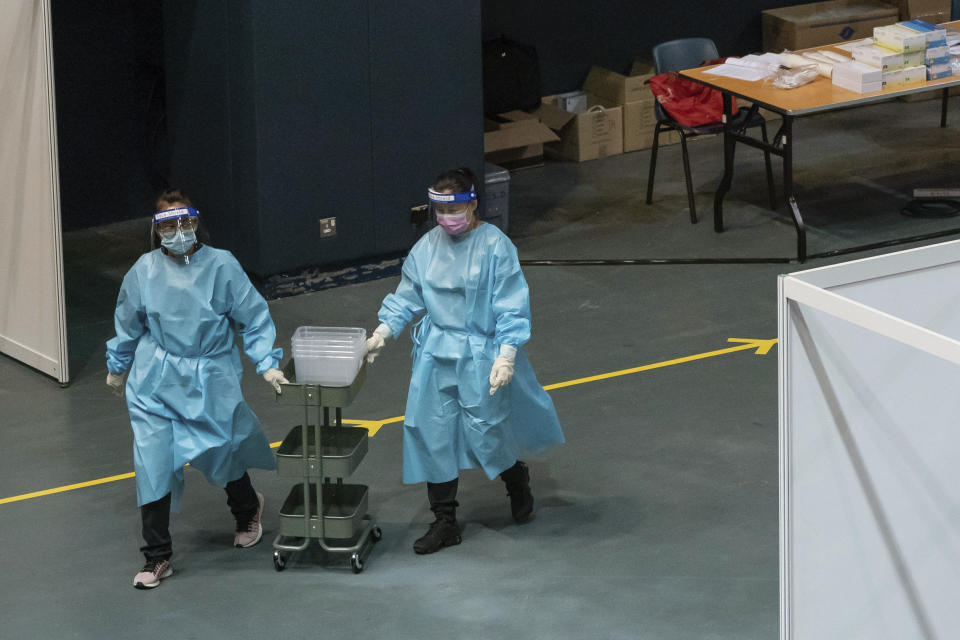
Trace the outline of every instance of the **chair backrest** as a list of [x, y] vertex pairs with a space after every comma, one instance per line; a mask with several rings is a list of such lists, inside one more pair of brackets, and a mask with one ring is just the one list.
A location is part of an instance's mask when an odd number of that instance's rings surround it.
[[[710, 38], [684, 38], [665, 42], [654, 46], [652, 53], [655, 73], [659, 74], [671, 71], [678, 71], [701, 66], [702, 62], [715, 59], [719, 57], [715, 43]], [[655, 109], [658, 122], [668, 119], [659, 103], [655, 103]]]
[[699, 66], [705, 61], [715, 59], [719, 57], [716, 46], [710, 38], [684, 38], [658, 44], [652, 50], [655, 72], [659, 74], [669, 71], [678, 71]]

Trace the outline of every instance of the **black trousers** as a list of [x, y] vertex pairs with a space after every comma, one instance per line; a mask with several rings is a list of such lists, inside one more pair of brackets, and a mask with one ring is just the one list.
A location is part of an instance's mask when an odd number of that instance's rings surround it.
[[[145, 544], [140, 549], [147, 560], [168, 560], [172, 555], [172, 541], [169, 531], [171, 497], [169, 493], [161, 499], [141, 506], [142, 534]], [[245, 527], [256, 513], [259, 507], [259, 500], [246, 471], [239, 479], [227, 483], [225, 489], [228, 505], [237, 522], [238, 530]]]

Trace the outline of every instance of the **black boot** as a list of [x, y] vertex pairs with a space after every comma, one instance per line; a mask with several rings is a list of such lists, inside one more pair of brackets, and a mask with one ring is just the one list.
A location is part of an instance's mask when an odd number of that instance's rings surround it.
[[435, 552], [446, 546], [458, 545], [461, 541], [460, 529], [456, 519], [456, 509], [459, 505], [455, 498], [458, 486], [458, 477], [450, 482], [442, 483], [427, 483], [428, 491], [428, 496], [435, 519], [424, 536], [414, 542], [414, 551], [418, 554], [427, 554]]
[[518, 460], [513, 467], [501, 473], [501, 478], [505, 483], [508, 495], [510, 499], [512, 515], [514, 520], [519, 523], [528, 521], [531, 517], [533, 512], [534, 500], [529, 484], [530, 475], [528, 466], [523, 462]]

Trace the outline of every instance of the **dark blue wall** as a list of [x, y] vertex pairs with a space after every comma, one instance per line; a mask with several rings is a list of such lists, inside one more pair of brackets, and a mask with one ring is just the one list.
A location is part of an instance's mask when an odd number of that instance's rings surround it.
[[759, 51], [761, 47], [761, 10], [806, 3], [802, 0], [765, 0], [644, 2], [633, 0], [553, 0], [547, 3], [528, 0], [483, 0], [483, 36], [484, 40], [503, 35], [536, 47], [541, 65], [542, 90], [544, 95], [580, 89], [591, 66], [595, 64], [626, 74], [636, 58], [649, 58], [652, 45], [681, 37], [710, 37], [715, 41], [721, 55], [739, 55]]
[[150, 214], [153, 196], [163, 185], [166, 157], [163, 145], [163, 107], [164, 95], [161, 0], [117, 0], [108, 2], [88, 0], [52, 0], [52, 24], [60, 179], [63, 227], [67, 230], [103, 224]]
[[[529, 0], [379, 0], [274, 2], [269, 0], [53, 0], [54, 46], [64, 227], [70, 229], [147, 215], [153, 195], [169, 181], [193, 193], [213, 232], [213, 244], [232, 249], [249, 269], [265, 274], [404, 251], [418, 235], [410, 224], [409, 207], [424, 203], [424, 187], [441, 170], [463, 165], [482, 170], [482, 100], [480, 48], [481, 40], [503, 34], [538, 47], [544, 94], [579, 88], [592, 63], [623, 71], [659, 41], [703, 34], [715, 39], [722, 54], [741, 54], [760, 49], [760, 10], [796, 3], [782, 0], [652, 3], [618, 0], [533, 2]], [[318, 218], [337, 216], [338, 236], [320, 239]]]
[[[448, 0], [441, 11], [426, 11], [418, 0], [277, 3], [266, 0], [207, 0], [164, 5], [171, 180], [193, 194], [211, 228], [214, 244], [233, 250], [247, 269], [265, 275], [317, 264], [331, 264], [404, 251], [412, 245], [419, 233], [410, 223], [410, 208], [424, 203], [426, 186], [441, 170], [466, 165], [479, 170], [482, 165], [482, 103], [479, 0]], [[337, 217], [337, 236], [322, 239], [318, 219]]]

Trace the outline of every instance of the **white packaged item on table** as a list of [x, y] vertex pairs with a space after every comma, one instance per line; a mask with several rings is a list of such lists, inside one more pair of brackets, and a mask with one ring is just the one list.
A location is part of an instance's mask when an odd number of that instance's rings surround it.
[[851, 61], [851, 57], [827, 50], [818, 50], [817, 52], [830, 59], [835, 63], [845, 63]]
[[943, 64], [949, 62], [950, 54], [949, 47], [942, 45], [944, 46], [930, 47], [925, 51], [925, 63], [927, 66]]
[[945, 27], [937, 26], [921, 20], [909, 20], [897, 24], [903, 27], [917, 32], [924, 33], [926, 37], [927, 48], [943, 46], [947, 45], [947, 32]]
[[901, 89], [921, 84], [926, 81], [926, 66], [915, 66], [901, 69], [896, 69], [883, 72], [883, 85], [884, 89]]
[[883, 73], [880, 69], [855, 61], [835, 65], [832, 80], [834, 85], [859, 93], [867, 93], [881, 90], [883, 86]]
[[923, 64], [924, 52], [920, 51], [909, 53], [904, 53], [892, 51], [884, 47], [876, 45], [868, 45], [854, 48], [852, 52], [854, 60], [886, 71], [915, 66]]
[[880, 91], [883, 89], [882, 83], [857, 83], [855, 78], [841, 78], [839, 79], [835, 77], [833, 80], [833, 85], [861, 94], [870, 93]]
[[925, 65], [920, 65], [912, 67], [906, 68], [902, 70], [902, 86], [907, 87], [920, 85], [926, 82], [927, 76], [927, 69]]
[[942, 63], [943, 64], [930, 65], [926, 67], [927, 76], [927, 80], [935, 80], [954, 75], [953, 71], [953, 67], [950, 62]]
[[836, 61], [827, 56], [823, 52], [815, 51], [809, 51], [801, 54], [804, 57], [809, 58], [818, 62], [822, 62], [831, 65], [835, 63]]
[[805, 85], [815, 80], [820, 74], [818, 67], [818, 63], [803, 65], [797, 65], [787, 69], [778, 69], [769, 81], [774, 87], [784, 89], [790, 89]]
[[926, 35], [895, 24], [881, 27], [874, 27], [873, 34], [874, 44], [899, 52], [908, 53], [925, 51], [927, 40]]
[[[832, 70], [832, 64], [821, 62], [814, 59], [786, 51], [778, 55], [782, 65], [793, 70], [811, 67], [820, 75], [830, 77]], [[780, 73], [780, 82], [793, 85], [789, 87], [784, 86], [780, 88], [791, 88], [801, 85], [792, 84], [793, 80], [788, 79], [789, 74]], [[778, 86], [775, 79], [774, 85]]]

